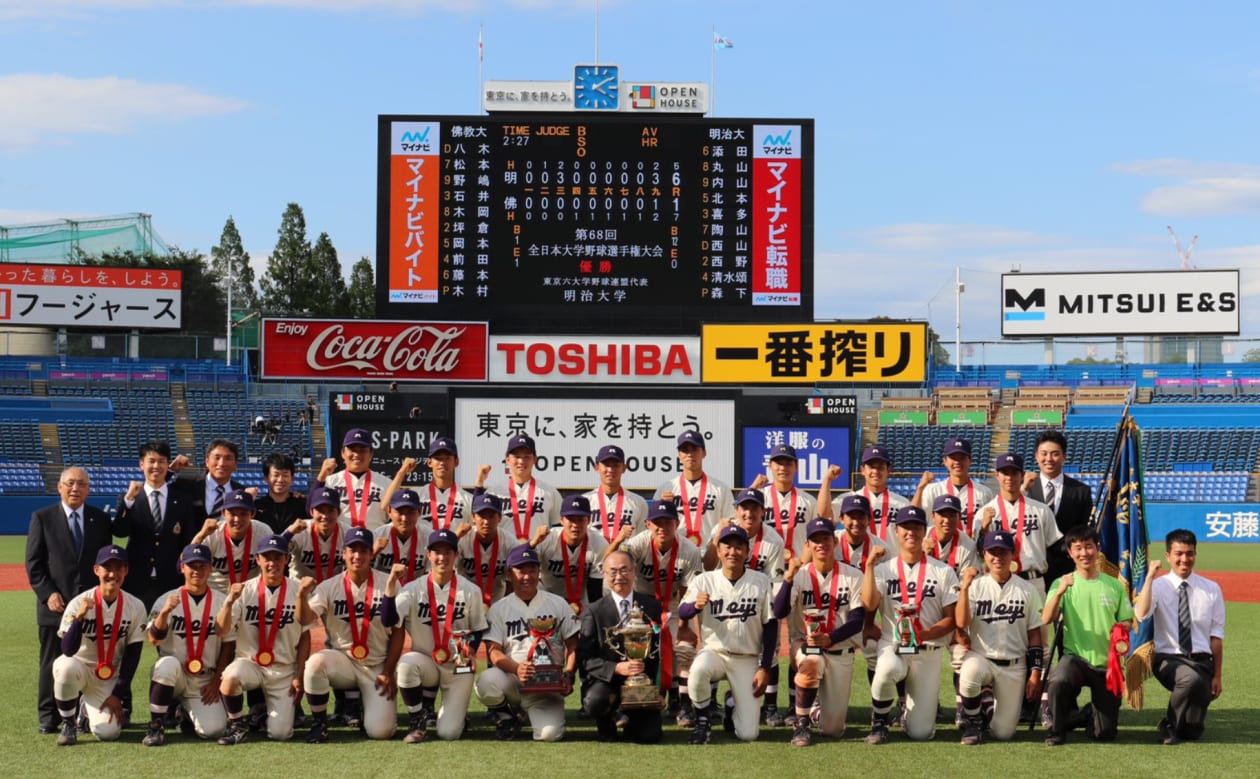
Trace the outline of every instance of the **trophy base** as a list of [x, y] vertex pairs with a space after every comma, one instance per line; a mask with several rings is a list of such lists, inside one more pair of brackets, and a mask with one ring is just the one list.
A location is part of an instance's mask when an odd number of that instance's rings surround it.
[[917, 645], [898, 645], [896, 649], [896, 655], [914, 655], [919, 653], [920, 649]]
[[803, 646], [801, 650], [802, 654], [807, 656], [822, 655], [823, 653], [822, 648], [818, 647]]
[[453, 674], [457, 675], [472, 674], [474, 671], [474, 666], [470, 664], [456, 664], [453, 669]]
[[621, 687], [620, 702], [620, 708], [632, 710], [657, 710], [661, 709], [660, 693], [656, 685], [649, 682], [638, 684], [628, 682]]
[[557, 665], [536, 665], [533, 676], [521, 684], [520, 691], [524, 694], [564, 694], [568, 692], [568, 687], [561, 666]]

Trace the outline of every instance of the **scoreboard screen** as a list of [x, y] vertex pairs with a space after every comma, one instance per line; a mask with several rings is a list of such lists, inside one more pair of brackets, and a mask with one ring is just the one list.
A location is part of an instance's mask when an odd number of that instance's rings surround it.
[[813, 320], [813, 121], [806, 119], [747, 119], [523, 114], [487, 116], [379, 116], [377, 317], [490, 321], [495, 332], [539, 332], [544, 328], [581, 326], [608, 332], [696, 332], [700, 322]]

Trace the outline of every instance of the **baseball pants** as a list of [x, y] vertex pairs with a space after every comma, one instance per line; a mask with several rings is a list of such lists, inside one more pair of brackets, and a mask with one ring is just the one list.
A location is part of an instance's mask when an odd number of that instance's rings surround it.
[[871, 688], [871, 699], [882, 701], [897, 699], [897, 683], [904, 680], [906, 692], [906, 712], [905, 733], [913, 740], [929, 740], [934, 736], [941, 676], [941, 647], [924, 643], [916, 655], [897, 655], [895, 645], [888, 644], [881, 647]]
[[752, 655], [735, 655], [706, 648], [699, 651], [692, 663], [687, 681], [689, 696], [698, 711], [707, 706], [711, 696], [711, 685], [725, 679], [728, 683], [734, 702], [733, 720], [736, 737], [744, 741], [755, 741], [759, 734], [761, 696], [753, 695], [753, 679], [758, 667], [760, 657]]
[[229, 664], [222, 674], [223, 682], [236, 682], [243, 691], [261, 689], [264, 694], [267, 711], [267, 729], [269, 739], [277, 741], [287, 741], [292, 737], [295, 706], [291, 692], [295, 669], [294, 665], [274, 665], [264, 668], [249, 658], [238, 658]]
[[799, 645], [794, 655], [797, 671], [795, 677], [796, 687], [806, 689], [817, 688], [819, 692], [820, 717], [818, 730], [824, 735], [838, 737], [844, 733], [851, 687], [854, 659], [854, 650], [850, 648], [819, 654], [805, 654]]
[[83, 710], [87, 717], [90, 733], [103, 742], [117, 739], [121, 733], [122, 723], [112, 719], [109, 711], [104, 708], [105, 701], [113, 694], [117, 679], [100, 680], [95, 674], [93, 667], [76, 658], [63, 655], [54, 660], [52, 671], [54, 699], [58, 701], [73, 701], [82, 693]]
[[990, 733], [996, 740], [1009, 740], [1015, 734], [1024, 697], [1026, 672], [1024, 659], [1013, 660], [1010, 665], [1001, 665], [974, 651], [968, 651], [964, 657], [959, 678], [959, 693], [965, 698], [974, 698], [981, 695], [983, 687], [992, 685], [994, 698], [994, 711], [989, 726]]
[[498, 706], [505, 702], [523, 707], [529, 718], [535, 741], [558, 741], [565, 736], [564, 700], [559, 694], [521, 695], [519, 679], [495, 667], [487, 668], [477, 679], [475, 685], [478, 697], [487, 708]]
[[214, 739], [222, 735], [226, 729], [227, 719], [221, 700], [211, 704], [205, 704], [201, 698], [201, 691], [211, 679], [212, 672], [208, 671], [195, 675], [188, 674], [182, 663], [175, 656], [167, 655], [158, 659], [152, 668], [151, 682], [173, 688], [173, 701], [183, 706], [198, 736], [204, 739]]
[[443, 703], [437, 712], [437, 735], [442, 740], [456, 740], [462, 736], [467, 712], [473, 689], [474, 677], [472, 673], [454, 674], [454, 661], [440, 665], [428, 654], [417, 652], [406, 652], [399, 660], [396, 673], [399, 688], [410, 689], [419, 687], [440, 689]]
[[331, 689], [358, 689], [361, 695], [364, 731], [369, 739], [391, 739], [397, 729], [397, 704], [394, 698], [383, 696], [375, 685], [376, 678], [383, 670], [383, 666], [366, 667], [353, 661], [344, 651], [333, 649], [325, 649], [310, 655], [305, 667], [303, 683], [307, 695], [327, 695]]

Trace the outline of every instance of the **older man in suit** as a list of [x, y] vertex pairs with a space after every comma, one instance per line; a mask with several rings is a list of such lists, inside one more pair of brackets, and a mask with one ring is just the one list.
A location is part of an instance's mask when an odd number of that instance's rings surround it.
[[[621, 701], [622, 688], [629, 677], [641, 673], [655, 680], [659, 664], [658, 655], [650, 650], [653, 656], [644, 661], [626, 660], [618, 650], [620, 641], [609, 632], [623, 623], [637, 607], [647, 621], [659, 626], [661, 619], [661, 605], [652, 597], [635, 592], [635, 564], [627, 553], [613, 550], [603, 560], [604, 580], [610, 591], [582, 612], [578, 648], [579, 661], [589, 682], [583, 698], [584, 707], [596, 721], [598, 738], [602, 741], [617, 741], [616, 711]], [[663, 737], [660, 708], [636, 708], [625, 711], [625, 736], [636, 743], [657, 743]], [[653, 633], [650, 641], [659, 648], [659, 634]]]
[[[1072, 528], [1089, 524], [1093, 509], [1092, 492], [1086, 484], [1063, 473], [1068, 445], [1067, 439], [1060, 430], [1044, 430], [1036, 439], [1035, 457], [1040, 472], [1028, 472], [1025, 477], [1024, 493], [1029, 497], [1047, 504], [1053, 513], [1061, 535], [1065, 535]], [[1047, 555], [1048, 569], [1044, 580], [1048, 583], [1075, 569], [1061, 541], [1051, 546]]]
[[109, 516], [99, 509], [85, 505], [91, 489], [88, 474], [79, 467], [68, 467], [61, 473], [58, 484], [60, 502], [33, 512], [28, 530], [25, 561], [29, 583], [36, 596], [39, 645], [38, 710], [40, 733], [57, 734], [59, 719], [53, 693], [52, 665], [62, 648], [57, 632], [67, 603], [74, 597], [98, 583], [93, 568], [97, 551], [113, 542]]

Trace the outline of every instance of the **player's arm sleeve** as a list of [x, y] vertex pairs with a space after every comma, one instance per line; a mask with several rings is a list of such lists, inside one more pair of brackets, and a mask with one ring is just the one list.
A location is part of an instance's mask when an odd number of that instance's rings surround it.
[[[61, 648], [63, 655], [70, 657], [74, 656], [80, 648], [83, 628], [82, 620], [71, 618], [68, 624], [63, 618], [62, 629]], [[70, 610], [67, 606], [67, 614]]]
[[688, 620], [696, 616], [698, 611], [695, 605], [695, 600], [698, 596], [694, 579], [688, 586], [679, 606], [678, 613], [680, 620]]
[[831, 631], [829, 637], [833, 646], [859, 633], [863, 628], [865, 617], [865, 609], [860, 605], [851, 609], [845, 622]]
[[793, 583], [791, 579], [785, 578], [778, 588], [777, 593], [772, 604], [772, 613], [775, 619], [782, 619], [787, 617], [791, 610], [792, 601]]
[[760, 667], [767, 670], [773, 667], [777, 661], [779, 630], [779, 620], [771, 619], [763, 624], [762, 653]]
[[133, 642], [127, 645], [120, 667], [117, 681], [114, 690], [114, 694], [118, 695], [120, 691], [125, 692], [130, 690], [132, 680], [140, 662], [143, 643]]
[[383, 595], [380, 604], [380, 617], [383, 627], [392, 628], [398, 624], [399, 617], [396, 605], [396, 596]]

